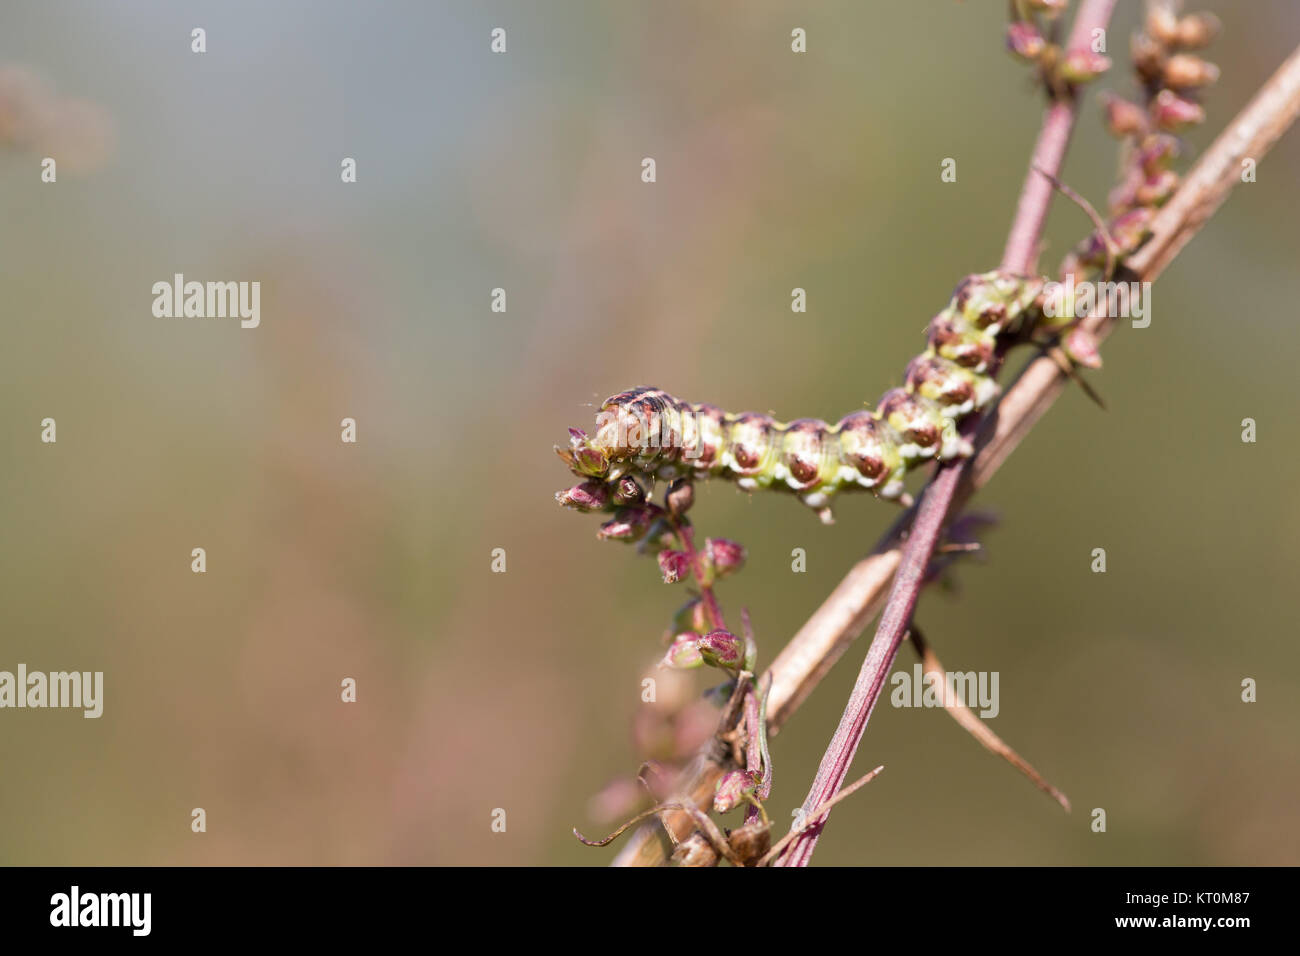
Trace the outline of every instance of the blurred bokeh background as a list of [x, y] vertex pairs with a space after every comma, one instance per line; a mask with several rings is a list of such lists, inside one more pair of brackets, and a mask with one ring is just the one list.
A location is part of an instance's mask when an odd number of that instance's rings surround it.
[[[0, 668], [104, 670], [105, 712], [0, 711], [0, 862], [15, 864], [605, 864], [614, 852], [578, 846], [568, 828], [607, 831], [590, 798], [636, 768], [640, 682], [683, 595], [629, 548], [595, 541], [596, 520], [555, 507], [567, 473], [550, 450], [611, 391], [642, 383], [729, 408], [836, 419], [894, 385], [958, 277], [997, 263], [1040, 116], [1040, 96], [1001, 44], [1006, 4], [994, 2], [77, 3], [54, 0], [0, 9], [0, 66], [48, 112], [35, 139], [0, 151]], [[1300, 658], [1293, 607], [1300, 515], [1295, 479], [1300, 134], [1291, 133], [1155, 286], [1151, 328], [1113, 335], [1095, 382], [1111, 411], [1067, 392], [977, 501], [1000, 517], [985, 561], [960, 568], [960, 594], [926, 593], [918, 618], [948, 668], [1000, 671], [1001, 713], [990, 725], [1074, 799], [1069, 816], [935, 710], [877, 709], [856, 772], [885, 763], [882, 777], [837, 810], [816, 858], [823, 864], [1275, 864], [1300, 862]], [[693, 515], [702, 532], [742, 540], [751, 560], [719, 593], [731, 614], [748, 606], [767, 662], [897, 513], [868, 497], [843, 500], [830, 528], [789, 498], [705, 485]], [[1208, 54], [1224, 71], [1189, 150], [1203, 148], [1300, 39], [1300, 7], [1278, 1], [1213, 5], [1225, 29]], [[774, 815], [785, 820], [802, 800], [862, 658], [860, 642], [774, 742]], [[191, 279], [261, 281], [262, 323], [153, 317], [151, 285], [180, 271]], [[1092, 99], [1064, 171], [1067, 182], [1102, 206], [1117, 163]], [[1089, 226], [1078, 209], [1057, 200], [1042, 261], [1050, 268]], [[1110, 37], [1117, 66], [1100, 86], [1132, 94], [1126, 44], [1140, 7], [1123, 2]], [[41, 156], [58, 156], [58, 183], [40, 182]], [[358, 444], [340, 443], [341, 418], [358, 420]], [[1109, 573], [1089, 572], [1092, 548], [1107, 548]], [[507, 29], [508, 54], [489, 52], [489, 31]], [[791, 28], [807, 29], [808, 54], [790, 53]], [[1107, 809], [1108, 833], [1089, 832], [1091, 808]], [[340, 702], [341, 678], [358, 680], [358, 703]], [[808, 289], [808, 313], [790, 313], [794, 286]], [[58, 420], [57, 445], [38, 440], [45, 416]], [[190, 53], [191, 28], [207, 30], [207, 54]], [[358, 183], [340, 183], [342, 158], [357, 159]], [[1258, 443], [1240, 442], [1242, 418], [1258, 420]], [[1239, 701], [1244, 677], [1258, 680], [1259, 702]], [[657, 159], [657, 183], [640, 182], [643, 156]], [[807, 574], [790, 573], [793, 547], [807, 550]], [[939, 182], [944, 157], [958, 160], [957, 183]], [[191, 808], [207, 810], [207, 833], [190, 832]], [[492, 288], [507, 289], [508, 312], [489, 310]], [[190, 572], [193, 547], [207, 549], [207, 573]], [[490, 572], [492, 549], [507, 549], [507, 573]], [[507, 832], [491, 832], [493, 809], [507, 810]]]

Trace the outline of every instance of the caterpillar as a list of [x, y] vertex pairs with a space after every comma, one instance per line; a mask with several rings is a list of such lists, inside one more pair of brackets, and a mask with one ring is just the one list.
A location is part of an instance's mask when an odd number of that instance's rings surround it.
[[967, 276], [957, 286], [947, 307], [931, 319], [927, 332], [928, 348], [908, 365], [903, 386], [886, 392], [875, 409], [852, 412], [835, 424], [806, 418], [783, 423], [759, 412], [729, 413], [713, 405], [682, 402], [659, 388], [639, 387], [619, 392], [603, 401], [593, 434], [570, 428], [570, 447], [555, 450], [584, 484], [556, 495], [560, 503], [590, 511], [614, 506], [620, 501], [619, 483], [629, 477], [652, 484], [657, 479], [721, 477], [746, 490], [777, 489], [792, 493], [830, 524], [832, 498], [843, 491], [868, 490], [882, 498], [907, 501], [903, 479], [927, 460], [949, 460], [970, 455], [973, 450], [958, 428], [964, 418], [987, 407], [1000, 391], [991, 374], [997, 347], [1003, 341], [1024, 336], [1042, 315], [1043, 279], [996, 271]]

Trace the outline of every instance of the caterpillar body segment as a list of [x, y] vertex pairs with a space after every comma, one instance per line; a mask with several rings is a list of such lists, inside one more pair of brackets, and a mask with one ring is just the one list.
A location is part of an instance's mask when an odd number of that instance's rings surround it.
[[[874, 410], [856, 410], [833, 425], [819, 419], [798, 419], [785, 424], [758, 412], [728, 413], [714, 405], [687, 403], [655, 387], [637, 387], [610, 396], [602, 405], [593, 434], [571, 428], [569, 448], [556, 451], [586, 485], [611, 485], [628, 476], [638, 480], [724, 478], [749, 491], [773, 488], [793, 493], [829, 523], [831, 501], [841, 491], [866, 490], [887, 499], [905, 499], [904, 478], [931, 459], [948, 460], [971, 454], [970, 444], [958, 432], [962, 419], [989, 406], [999, 391], [991, 375], [1000, 337], [1023, 333], [1038, 315], [1044, 280], [993, 272], [968, 277], [958, 285], [947, 307], [932, 319], [928, 329], [928, 348], [908, 365], [903, 386], [887, 391]], [[556, 496], [562, 503], [582, 507], [568, 491]]]

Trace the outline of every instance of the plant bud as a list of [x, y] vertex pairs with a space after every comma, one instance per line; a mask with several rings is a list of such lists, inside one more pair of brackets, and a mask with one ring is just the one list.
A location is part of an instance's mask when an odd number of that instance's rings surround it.
[[706, 664], [716, 667], [734, 669], [740, 667], [744, 654], [744, 641], [739, 637], [726, 630], [718, 629], [705, 634], [696, 641], [696, 645]]
[[1106, 95], [1103, 99], [1103, 106], [1106, 116], [1106, 121], [1109, 132], [1116, 137], [1122, 137], [1133, 134], [1139, 134], [1146, 130], [1147, 114], [1142, 108], [1129, 101], [1115, 95]]
[[745, 795], [753, 790], [753, 781], [751, 776], [747, 771], [739, 770], [732, 770], [721, 777], [716, 786], [713, 803], [714, 812], [725, 814], [745, 801]]
[[1149, 208], [1140, 207], [1125, 213], [1114, 220], [1110, 225], [1110, 232], [1123, 255], [1128, 255], [1137, 249], [1149, 234], [1149, 228], [1153, 213]]
[[1138, 153], [1138, 162], [1145, 174], [1149, 176], [1168, 168], [1179, 151], [1179, 144], [1177, 138], [1164, 134], [1155, 134], [1144, 140]]
[[1090, 82], [1110, 67], [1111, 63], [1108, 57], [1088, 49], [1076, 49], [1068, 52], [1059, 67], [1060, 77], [1067, 82], [1074, 84], [1081, 84]]
[[1153, 115], [1157, 126], [1163, 130], [1174, 131], [1190, 125], [1198, 124], [1204, 121], [1205, 115], [1203, 108], [1198, 104], [1186, 99], [1167, 89], [1163, 89], [1157, 94], [1153, 107]]
[[707, 538], [705, 544], [705, 554], [706, 560], [720, 578], [742, 568], [746, 558], [746, 552], [743, 546], [736, 542], [727, 539], [717, 538]]
[[665, 497], [665, 502], [669, 512], [676, 518], [683, 516], [691, 507], [694, 501], [693, 483], [686, 479], [676, 479], [670, 485]]
[[677, 635], [670, 646], [661, 662], [661, 666], [681, 670], [698, 668], [704, 664], [704, 660], [697, 646], [699, 635], [693, 632], [684, 632]]
[[1179, 54], [1172, 57], [1164, 64], [1163, 77], [1167, 86], [1176, 89], [1192, 89], [1211, 85], [1217, 81], [1220, 71], [1216, 65], [1191, 54]]
[[1177, 44], [1179, 35], [1179, 21], [1173, 10], [1165, 6], [1154, 4], [1148, 10], [1145, 27], [1147, 33], [1160, 43], [1167, 46]]
[[563, 506], [585, 512], [601, 510], [609, 503], [608, 487], [602, 483], [594, 481], [587, 481], [566, 490], [556, 493], [556, 500]]
[[692, 598], [675, 613], [673, 620], [673, 632], [694, 631], [701, 634], [707, 631], [707, 618], [706, 611], [703, 601], [699, 598]]
[[1007, 29], [1006, 38], [1006, 44], [1009, 51], [1020, 58], [1031, 62], [1036, 61], [1046, 48], [1046, 42], [1042, 35], [1033, 23], [1026, 21], [1018, 21], [1010, 24]]
[[586, 433], [580, 429], [569, 428], [572, 464], [573, 470], [579, 474], [594, 477], [601, 477], [607, 473], [609, 462], [606, 455], [591, 445]]
[[1163, 204], [1172, 195], [1179, 185], [1180, 177], [1171, 170], [1163, 170], [1147, 178], [1136, 190], [1135, 197], [1140, 205], [1147, 206], [1157, 206]]
[[1161, 76], [1166, 55], [1164, 46], [1150, 36], [1143, 34], [1135, 34], [1131, 43], [1131, 57], [1134, 68], [1141, 78], [1148, 83], [1157, 83]]
[[619, 478], [614, 486], [613, 499], [615, 504], [626, 506], [641, 504], [645, 499], [645, 491], [635, 478], [626, 475]]
[[684, 552], [673, 550], [665, 550], [658, 553], [658, 564], [663, 577], [664, 583], [671, 584], [689, 578], [691, 571], [691, 564], [688, 555]]
[[1220, 22], [1212, 13], [1197, 13], [1186, 16], [1179, 21], [1177, 32], [1177, 45], [1187, 49], [1199, 49], [1208, 45], [1218, 33]]
[[602, 524], [596, 536], [602, 540], [610, 540], [635, 541], [644, 536], [652, 522], [648, 512], [640, 508], [622, 508], [617, 511], [614, 518]]

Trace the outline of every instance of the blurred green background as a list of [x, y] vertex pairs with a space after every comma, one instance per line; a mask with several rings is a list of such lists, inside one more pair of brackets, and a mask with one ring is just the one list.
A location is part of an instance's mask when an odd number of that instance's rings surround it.
[[[606, 832], [589, 799], [639, 762], [632, 736], [643, 672], [661, 654], [660, 634], [683, 597], [629, 548], [595, 541], [596, 520], [557, 509], [551, 494], [569, 482], [551, 449], [609, 393], [639, 383], [737, 410], [837, 419], [894, 385], [959, 277], [997, 264], [1040, 117], [1041, 97], [1002, 46], [1005, 3], [73, 3], [59, 0], [0, 9], [0, 62], [49, 84], [46, 139], [0, 151], [0, 492], [0, 668], [104, 670], [105, 714], [95, 722], [70, 711], [0, 711], [0, 862], [15, 864], [605, 864], [614, 852], [578, 846], [568, 828]], [[1300, 668], [1292, 603], [1300, 514], [1295, 488], [1298, 135], [1282, 142], [1155, 286], [1151, 328], [1116, 333], [1093, 380], [1110, 412], [1069, 391], [976, 502], [1002, 519], [987, 540], [989, 561], [960, 568], [961, 594], [926, 593], [918, 617], [947, 668], [1000, 671], [1001, 712], [990, 726], [1074, 799], [1069, 817], [936, 710], [877, 709], [854, 773], [883, 762], [887, 772], [836, 811], [816, 856], [821, 864], [1298, 864]], [[750, 566], [719, 589], [731, 615], [748, 606], [767, 662], [897, 514], [869, 497], [844, 500], [828, 528], [790, 498], [709, 485], [698, 495], [696, 525], [749, 546]], [[1300, 39], [1300, 7], [1280, 1], [1213, 5], [1226, 26], [1208, 55], [1224, 69], [1190, 151], [1202, 149]], [[776, 817], [801, 803], [862, 659], [858, 643], [774, 742]], [[261, 328], [220, 320], [154, 319], [150, 286], [181, 271], [190, 279], [262, 282]], [[1100, 207], [1114, 178], [1116, 150], [1090, 100], [1063, 175]], [[1080, 211], [1057, 200], [1042, 261], [1049, 269], [1089, 226]], [[1110, 36], [1117, 67], [1100, 85], [1132, 94], [1126, 47], [1139, 4], [1123, 2]], [[62, 150], [57, 185], [38, 178], [47, 150]], [[489, 30], [507, 28], [508, 54], [489, 53]], [[808, 289], [808, 314], [790, 313], [792, 287]], [[358, 703], [340, 703], [339, 680], [357, 678]], [[342, 417], [358, 420], [357, 445], [339, 442]], [[1092, 548], [1107, 548], [1109, 573], [1089, 572]], [[358, 159], [358, 183], [340, 183], [342, 157]], [[640, 182], [641, 157], [657, 158], [658, 183]], [[1108, 833], [1089, 832], [1091, 808], [1107, 809]], [[58, 420], [58, 444], [38, 441], [45, 416]], [[207, 548], [208, 573], [190, 572], [191, 548]], [[808, 54], [789, 52], [793, 27], [807, 29]], [[1258, 680], [1259, 703], [1240, 702], [1242, 678]], [[1242, 418], [1258, 420], [1258, 444], [1240, 442]], [[491, 549], [506, 548], [508, 573], [490, 573]], [[189, 52], [194, 26], [207, 29], [207, 54]], [[790, 573], [793, 547], [807, 549], [808, 573]], [[192, 807], [206, 808], [208, 832], [190, 833]], [[957, 183], [938, 179], [945, 156], [958, 160]], [[508, 290], [507, 313], [488, 309], [496, 286]], [[507, 810], [507, 832], [491, 832], [493, 809]]]

